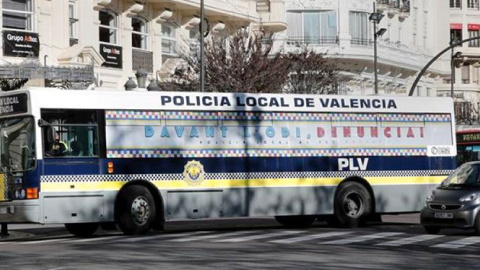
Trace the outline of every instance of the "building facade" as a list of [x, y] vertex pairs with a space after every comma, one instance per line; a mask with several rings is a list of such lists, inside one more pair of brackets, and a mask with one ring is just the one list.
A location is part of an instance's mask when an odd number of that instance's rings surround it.
[[[174, 71], [180, 48], [192, 40], [198, 40], [200, 19], [200, 0], [16, 0], [0, 0], [3, 40], [0, 51], [0, 75], [15, 69], [17, 73], [9, 75], [31, 78], [29, 83], [43, 84], [44, 79], [62, 84], [85, 71], [93, 71], [93, 84], [96, 89], [112, 89], [123, 90], [127, 80], [132, 77], [137, 85], [136, 75], [143, 74], [150, 80], [158, 81], [163, 76], [167, 76]], [[286, 29], [284, 0], [204, 0], [205, 27], [210, 35], [228, 35], [237, 29], [243, 27], [260, 28], [267, 32], [277, 32]], [[46, 70], [41, 74], [24, 74], [26, 70], [35, 70], [34, 66]], [[79, 76], [78, 81], [87, 80]]]
[[[369, 95], [373, 94], [386, 95], [408, 95], [413, 82], [419, 72], [432, 58], [438, 52], [448, 45], [448, 22], [444, 19], [444, 14], [448, 14], [449, 9], [447, 1], [411, 0], [351, 0], [347, 1], [337, 0], [286, 0], [286, 18], [288, 26], [287, 30], [277, 35], [277, 46], [282, 47], [289, 51], [295, 51], [302, 47], [307, 46], [338, 60], [344, 72], [352, 78], [339, 86], [339, 93]], [[417, 96], [436, 96], [436, 84], [442, 81], [442, 77], [449, 73], [449, 57], [444, 56], [431, 65], [412, 93]], [[376, 59], [377, 63], [377, 91], [375, 91], [375, 55], [374, 51], [375, 43], [377, 47]], [[375, 25], [371, 13], [378, 13], [381, 18]]]
[[480, 39], [474, 39], [480, 36], [480, 11], [479, 0], [449, 0], [449, 32], [450, 42], [454, 45], [462, 40], [473, 39], [457, 45], [451, 51], [447, 53], [451, 66], [451, 73], [443, 77], [443, 81], [438, 86], [438, 94], [441, 96], [453, 96], [455, 102], [457, 122], [457, 127], [460, 129], [470, 128], [473, 126], [479, 127], [480, 81]]

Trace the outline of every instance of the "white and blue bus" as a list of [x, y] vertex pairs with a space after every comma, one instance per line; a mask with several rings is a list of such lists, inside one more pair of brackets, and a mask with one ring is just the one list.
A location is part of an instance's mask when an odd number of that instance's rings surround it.
[[[115, 223], [125, 234], [144, 234], [153, 228], [162, 228], [164, 222], [187, 219], [272, 216], [285, 226], [308, 226], [318, 219], [342, 226], [355, 227], [382, 214], [418, 212], [428, 193], [455, 168], [455, 141], [453, 104], [450, 98], [433, 98], [378, 96], [331, 96], [268, 94], [107, 91], [76, 91], [40, 88], [32, 88], [0, 94], [0, 224], [16, 223], [65, 224], [69, 231], [78, 236], [87, 236], [95, 232], [99, 225]], [[56, 134], [66, 148], [61, 153], [51, 154]]]

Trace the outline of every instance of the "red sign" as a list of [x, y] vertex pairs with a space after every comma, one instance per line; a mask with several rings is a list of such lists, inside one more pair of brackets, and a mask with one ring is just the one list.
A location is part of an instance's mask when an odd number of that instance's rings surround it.
[[462, 28], [462, 24], [460, 23], [451, 23], [450, 25], [450, 29], [453, 30], [461, 30]]
[[480, 24], [468, 24], [468, 30], [478, 30], [476, 31], [480, 30]]

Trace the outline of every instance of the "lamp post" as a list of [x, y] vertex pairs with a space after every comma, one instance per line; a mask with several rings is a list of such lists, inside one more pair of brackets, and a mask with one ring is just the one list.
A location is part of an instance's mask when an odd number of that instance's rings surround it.
[[378, 95], [378, 85], [377, 64], [377, 37], [381, 36], [382, 35], [386, 32], [386, 28], [381, 28], [381, 29], [377, 31], [377, 25], [381, 20], [381, 19], [385, 16], [381, 13], [376, 12], [375, 2], [374, 4], [373, 2], [373, 13], [370, 14], [369, 19], [369, 20], [373, 22], [374, 44], [374, 93]]
[[200, 92], [204, 92], [205, 78], [205, 72], [204, 53], [204, 18], [205, 20], [204, 11], [204, 0], [201, 0], [200, 3]]

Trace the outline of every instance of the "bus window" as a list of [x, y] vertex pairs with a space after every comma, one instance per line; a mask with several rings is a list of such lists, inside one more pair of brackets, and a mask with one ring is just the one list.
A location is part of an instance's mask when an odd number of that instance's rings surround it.
[[[42, 111], [42, 119], [50, 123], [49, 128], [43, 128], [43, 149], [46, 157], [58, 156], [65, 157], [99, 157], [98, 142], [98, 127], [96, 119], [96, 111], [80, 110], [49, 110], [45, 111]], [[48, 132], [53, 132], [57, 136], [58, 142], [53, 142], [53, 146], [57, 148], [61, 146], [62, 151], [52, 151], [52, 143], [47, 140], [48, 136]]]

